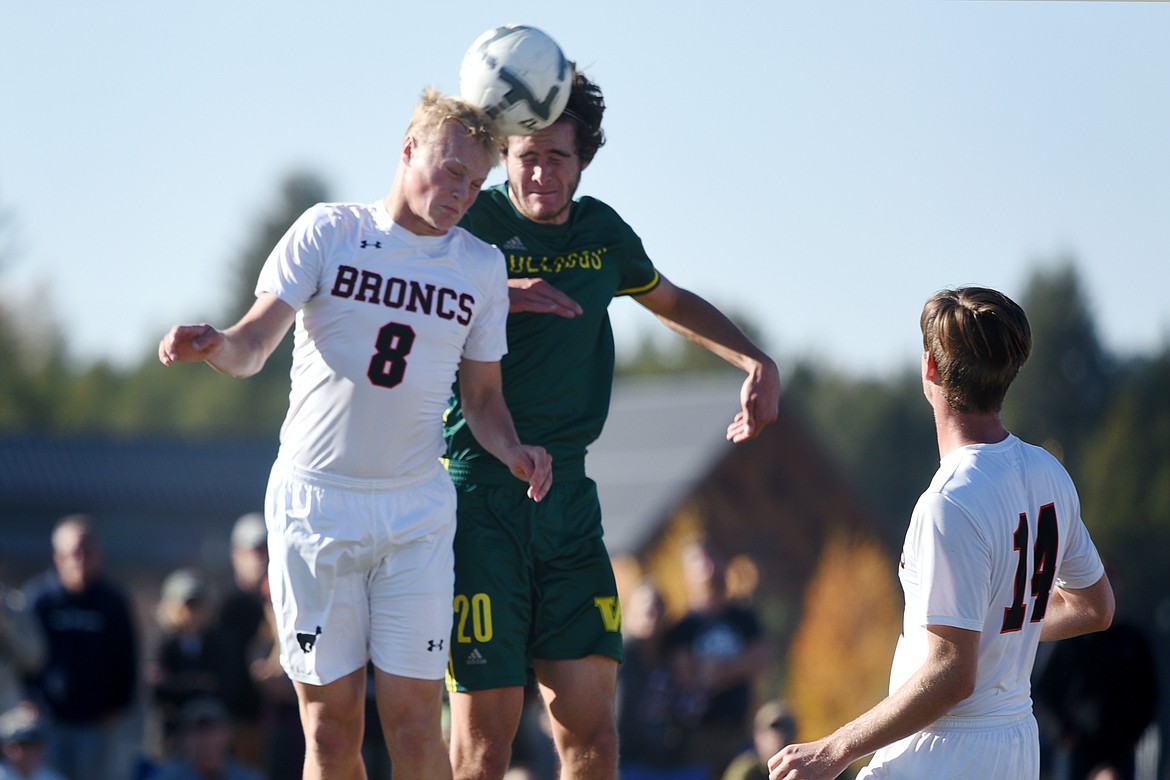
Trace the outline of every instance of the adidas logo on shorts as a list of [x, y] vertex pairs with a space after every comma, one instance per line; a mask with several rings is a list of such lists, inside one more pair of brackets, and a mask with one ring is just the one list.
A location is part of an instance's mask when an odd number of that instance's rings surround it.
[[487, 665], [487, 660], [482, 655], [477, 648], [473, 648], [466, 660], [467, 665]]

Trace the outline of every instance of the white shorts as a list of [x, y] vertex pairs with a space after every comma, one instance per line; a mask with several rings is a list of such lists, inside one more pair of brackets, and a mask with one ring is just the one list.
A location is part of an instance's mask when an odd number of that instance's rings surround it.
[[1029, 714], [1019, 718], [978, 720], [967, 718], [942, 718], [926, 729], [877, 751], [868, 765], [857, 774], [855, 780], [875, 780], [879, 778], [897, 778], [901, 780], [987, 780], [991, 778], [1010, 780], [1036, 780], [1039, 776], [1039, 741], [1037, 725], [1033, 716]]
[[364, 667], [369, 659], [380, 670], [414, 679], [441, 680], [445, 671], [452, 620], [454, 574], [453, 547], [457, 495], [447, 473], [440, 465], [418, 479], [388, 483], [350, 482], [308, 473], [280, 461], [272, 468], [266, 499], [269, 555], [269, 580], [283, 667], [291, 679], [315, 685], [325, 685]]

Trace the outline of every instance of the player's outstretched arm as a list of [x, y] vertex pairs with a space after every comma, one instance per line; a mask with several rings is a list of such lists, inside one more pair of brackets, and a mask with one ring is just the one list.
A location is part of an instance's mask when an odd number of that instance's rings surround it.
[[521, 444], [503, 396], [500, 366], [498, 362], [475, 361], [465, 358], [460, 363], [459, 384], [464, 417], [472, 433], [484, 448], [508, 467], [516, 477], [529, 483], [528, 495], [535, 501], [542, 500], [552, 485], [551, 457], [542, 447]]
[[295, 317], [295, 310], [270, 293], [262, 293], [247, 314], [231, 328], [221, 331], [208, 324], [176, 325], [160, 341], [158, 353], [161, 362], [168, 367], [175, 362], [206, 362], [216, 370], [234, 377], [248, 377], [258, 372], [289, 329]]
[[714, 306], [699, 296], [672, 283], [662, 276], [660, 282], [653, 290], [636, 297], [637, 301], [653, 313], [669, 328], [747, 373], [740, 394], [741, 408], [728, 427], [726, 439], [738, 443], [753, 438], [766, 426], [777, 419], [780, 393], [779, 373], [775, 362], [762, 351], [728, 318]]
[[509, 292], [509, 313], [525, 312], [554, 314], [566, 318], [573, 318], [583, 314], [583, 309], [575, 300], [546, 280], [538, 278], [517, 278], [508, 280]]

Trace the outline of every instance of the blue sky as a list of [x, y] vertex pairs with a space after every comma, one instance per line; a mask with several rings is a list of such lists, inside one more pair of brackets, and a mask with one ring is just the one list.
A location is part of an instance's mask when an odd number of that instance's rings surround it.
[[[210, 1], [184, 4], [109, 1], [0, 4], [0, 204], [13, 219], [19, 254], [0, 270], [0, 299], [9, 302], [44, 295], [76, 358], [131, 364], [150, 354], [170, 323], [217, 318], [227, 301], [233, 263], [291, 170], [309, 170], [323, 177], [337, 200], [373, 201], [388, 190], [409, 111], [426, 84], [454, 92], [462, 53], [479, 32], [502, 23], [521, 22], [544, 28], [605, 89], [609, 142], [583, 177], [581, 191], [608, 200], [638, 231], [663, 274], [754, 321], [781, 362], [804, 356], [851, 372], [872, 374], [916, 363], [918, 310], [937, 288], [974, 282], [1019, 294], [1033, 266], [1075, 256], [1106, 346], [1123, 354], [1148, 351], [1170, 342], [1170, 3], [949, 0], [906, 2], [547, 3], [450, 0], [430, 9], [389, 2]], [[660, 328], [639, 306], [621, 301], [612, 308], [621, 348]]]

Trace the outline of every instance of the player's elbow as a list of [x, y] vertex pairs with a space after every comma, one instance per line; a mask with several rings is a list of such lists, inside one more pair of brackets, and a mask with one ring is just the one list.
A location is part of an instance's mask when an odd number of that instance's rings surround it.
[[953, 668], [950, 675], [946, 677], [945, 695], [948, 710], [970, 697], [975, 692], [977, 675], [976, 676], [977, 667], [965, 664]]
[[1114, 618], [1116, 609], [1115, 595], [1107, 577], [1103, 575], [1100, 580], [1088, 591], [1092, 597], [1089, 603], [1086, 618], [1086, 632], [1092, 632], [1104, 631], [1109, 628]]
[[1097, 606], [1091, 613], [1087, 632], [1099, 632], [1104, 631], [1110, 627], [1115, 615], [1115, 602], [1111, 597], [1107, 602]]

